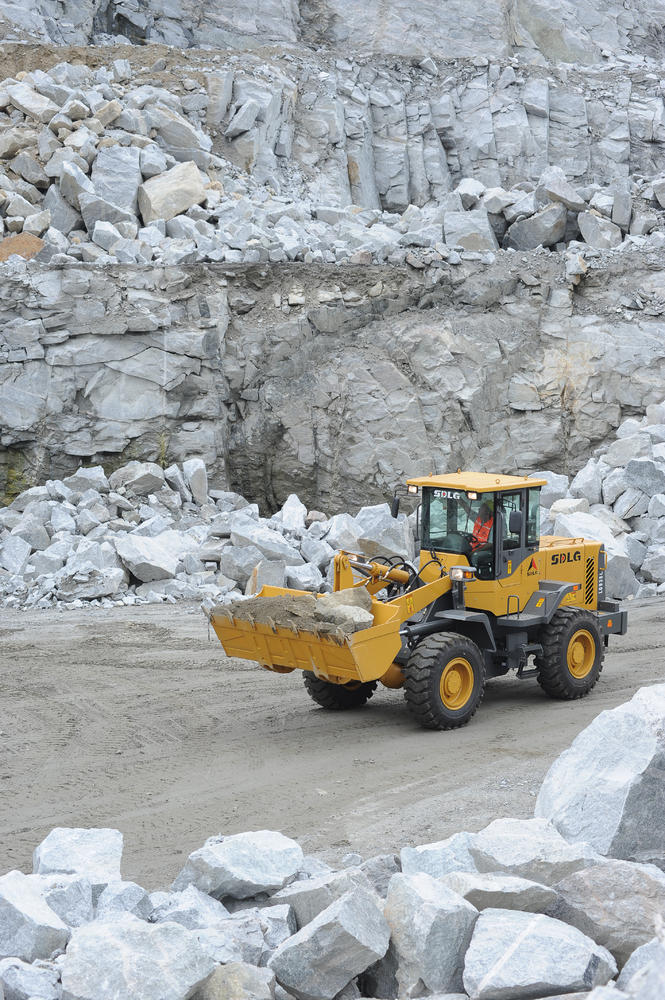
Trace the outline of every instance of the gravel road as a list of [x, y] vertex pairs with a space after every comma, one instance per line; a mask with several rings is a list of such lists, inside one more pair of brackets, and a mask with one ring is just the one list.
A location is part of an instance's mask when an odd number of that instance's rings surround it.
[[4, 612], [0, 624], [2, 711], [0, 718], [0, 871], [16, 868], [31, 871], [31, 851], [53, 826], [113, 826], [125, 833], [124, 874], [153, 889], [168, 885], [189, 853], [213, 833], [275, 828], [298, 839], [305, 849], [335, 862], [355, 849], [365, 856], [443, 838], [460, 829], [476, 830], [499, 815], [530, 816], [539, 784], [551, 761], [598, 712], [624, 702], [640, 686], [665, 681], [662, 600], [632, 605], [627, 636], [612, 638], [601, 680], [589, 699], [564, 704], [546, 699], [534, 680], [499, 679], [489, 684], [484, 703], [468, 728], [446, 734], [417, 729], [408, 714], [401, 693], [380, 688], [369, 706], [357, 712], [333, 715], [316, 707], [306, 695], [298, 674], [276, 676], [245, 662], [227, 659], [197, 606], [185, 605], [69, 612]]

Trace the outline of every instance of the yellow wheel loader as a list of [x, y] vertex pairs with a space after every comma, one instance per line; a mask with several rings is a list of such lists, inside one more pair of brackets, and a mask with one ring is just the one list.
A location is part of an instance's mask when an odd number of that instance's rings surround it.
[[[626, 634], [627, 614], [605, 598], [606, 553], [601, 543], [586, 539], [540, 536], [540, 492], [545, 480], [459, 471], [453, 474], [410, 479], [406, 487], [417, 503], [417, 534], [421, 551], [417, 566], [397, 558], [369, 559], [358, 553], [340, 551], [335, 557], [333, 595], [319, 595], [265, 586], [257, 597], [234, 608], [219, 607], [211, 614], [211, 623], [228, 655], [253, 660], [280, 674], [302, 669], [307, 692], [322, 708], [339, 710], [365, 705], [379, 682], [389, 688], [403, 688], [410, 713], [425, 729], [448, 730], [468, 723], [483, 698], [486, 680], [515, 671], [518, 678], [535, 677], [549, 697], [572, 700], [587, 695], [599, 678], [609, 634]], [[335, 605], [346, 606], [354, 625], [337, 627]], [[395, 495], [392, 513], [397, 517], [399, 498]], [[289, 606], [289, 615], [280, 616], [279, 608]]]

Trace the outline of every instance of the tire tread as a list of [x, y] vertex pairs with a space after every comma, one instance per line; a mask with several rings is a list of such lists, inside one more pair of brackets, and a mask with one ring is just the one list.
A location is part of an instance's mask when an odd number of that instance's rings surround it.
[[445, 731], [456, 729], [466, 725], [476, 712], [483, 699], [485, 684], [484, 665], [480, 653], [481, 685], [480, 695], [469, 714], [458, 719], [444, 720], [434, 712], [430, 691], [431, 676], [443, 656], [447, 662], [451, 657], [450, 651], [453, 647], [466, 646], [472, 663], [480, 652], [477, 646], [469, 639], [456, 633], [448, 633], [442, 632], [429, 636], [421, 642], [410, 656], [406, 672], [405, 689], [405, 698], [411, 715], [423, 728]]

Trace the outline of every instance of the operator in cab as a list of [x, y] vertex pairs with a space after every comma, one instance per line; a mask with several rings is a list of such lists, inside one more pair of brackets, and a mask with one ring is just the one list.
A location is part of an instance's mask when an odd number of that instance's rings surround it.
[[[492, 499], [484, 499], [481, 504], [474, 525], [470, 541], [471, 550], [475, 551], [487, 545], [491, 538], [494, 519], [493, 507], [494, 505]], [[471, 516], [472, 512], [471, 505], [467, 503], [465, 499], [461, 497], [461, 502], [467, 513]]]

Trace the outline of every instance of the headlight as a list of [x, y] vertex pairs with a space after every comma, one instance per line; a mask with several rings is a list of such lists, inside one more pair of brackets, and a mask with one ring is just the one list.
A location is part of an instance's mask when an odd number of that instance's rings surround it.
[[456, 582], [467, 581], [474, 579], [476, 572], [475, 568], [458, 566], [459, 567], [452, 567], [449, 574], [451, 579]]
[[418, 494], [419, 488], [417, 485], [408, 485], [408, 493], [411, 494]]

